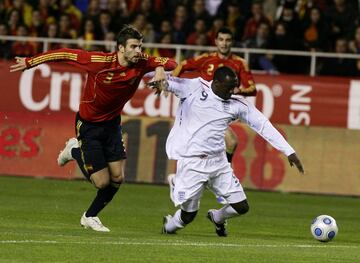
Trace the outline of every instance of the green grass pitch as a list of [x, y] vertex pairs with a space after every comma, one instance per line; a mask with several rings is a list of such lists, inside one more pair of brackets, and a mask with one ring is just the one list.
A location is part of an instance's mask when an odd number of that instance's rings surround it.
[[[100, 215], [103, 223], [111, 229], [111, 233], [100, 233], [81, 228], [79, 222], [81, 216], [94, 196], [95, 191], [91, 185], [84, 181], [69, 181], [10, 177], [0, 176], [0, 262], [52, 262], [183, 262], [288, 262], [360, 262], [360, 198], [290, 194], [270, 192], [247, 191], [251, 211], [244, 216], [230, 220], [228, 224], [229, 237], [225, 238], [216, 237], [213, 226], [205, 217], [208, 209], [220, 207], [211, 193], [206, 192], [202, 200], [201, 208], [196, 219], [189, 225], [175, 235], [160, 235], [163, 216], [176, 210], [169, 199], [168, 187], [136, 184], [124, 184], [113, 201]], [[335, 218], [339, 226], [339, 233], [332, 242], [322, 243], [313, 239], [309, 230], [312, 219], [319, 214], [329, 214]]]

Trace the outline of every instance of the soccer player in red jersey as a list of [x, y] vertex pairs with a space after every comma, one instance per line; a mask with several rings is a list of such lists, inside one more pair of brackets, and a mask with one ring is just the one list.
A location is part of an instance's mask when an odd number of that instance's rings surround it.
[[[231, 53], [231, 48], [233, 44], [233, 34], [231, 30], [225, 27], [223, 27], [217, 32], [215, 42], [217, 48], [217, 52], [209, 53], [205, 53], [197, 57], [185, 60], [180, 64], [176, 68], [173, 72], [173, 76], [180, 76], [187, 71], [192, 71], [198, 76], [208, 81], [213, 80], [213, 75], [216, 69], [223, 66], [229, 67], [235, 71], [241, 81], [241, 85], [236, 91], [236, 95], [251, 96], [255, 96], [257, 91], [256, 90], [254, 79], [250, 71], [247, 63], [243, 58]], [[230, 163], [237, 144], [237, 138], [231, 128], [228, 128], [225, 134], [226, 150], [228, 160]]]
[[78, 112], [76, 116], [76, 132], [77, 138], [72, 138], [68, 140], [65, 147], [58, 156], [58, 163], [61, 167], [71, 160], [76, 160], [80, 168], [89, 181], [91, 181], [98, 190], [95, 198], [88, 209], [82, 216], [80, 222], [83, 227], [92, 229], [96, 231], [108, 232], [110, 230], [102, 224], [97, 215], [112, 199], [117, 192], [124, 179], [124, 168], [126, 155], [122, 139], [120, 114], [126, 102], [132, 98], [144, 74], [151, 71], [155, 71], [154, 81], [166, 79], [165, 70], [173, 70], [176, 66], [176, 62], [168, 58], [160, 57], [152, 57], [141, 53], [143, 35], [133, 27], [125, 26], [117, 36], [117, 52], [111, 53], [93, 52], [71, 49], [60, 49], [47, 52], [31, 57], [16, 57], [16, 64], [10, 66], [10, 71], [13, 72], [25, 70], [46, 62], [63, 62], [84, 70], [88, 74]]

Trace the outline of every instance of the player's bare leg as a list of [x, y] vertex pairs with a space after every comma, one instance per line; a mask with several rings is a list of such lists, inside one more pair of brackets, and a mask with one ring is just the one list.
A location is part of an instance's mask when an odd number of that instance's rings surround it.
[[125, 160], [121, 160], [117, 161], [108, 163], [108, 167], [101, 170], [91, 175], [91, 180], [95, 186], [98, 190], [97, 195], [93, 201], [89, 208], [83, 215], [81, 219], [81, 225], [86, 228], [90, 228], [96, 231], [109, 232], [110, 230], [102, 224], [100, 220], [97, 215], [111, 201], [117, 192], [120, 186], [124, 179], [124, 168]]

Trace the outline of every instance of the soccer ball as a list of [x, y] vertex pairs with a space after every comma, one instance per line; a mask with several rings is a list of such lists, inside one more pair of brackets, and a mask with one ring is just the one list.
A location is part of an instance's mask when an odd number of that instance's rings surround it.
[[313, 220], [310, 229], [311, 229], [311, 233], [315, 239], [323, 242], [327, 242], [330, 241], [337, 235], [338, 231], [338, 227], [336, 222], [334, 218], [328, 215], [320, 215]]

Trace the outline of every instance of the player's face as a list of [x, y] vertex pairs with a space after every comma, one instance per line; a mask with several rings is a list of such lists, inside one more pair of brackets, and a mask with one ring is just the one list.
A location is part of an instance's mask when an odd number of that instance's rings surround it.
[[231, 98], [231, 97], [235, 92], [235, 88], [236, 90], [239, 85], [237, 77], [233, 78], [232, 78], [228, 76], [225, 79], [225, 81], [221, 82], [216, 81], [215, 85], [217, 86], [216, 92], [215, 92], [217, 96], [221, 97], [222, 99], [227, 100]]
[[230, 34], [219, 33], [217, 38], [215, 39], [215, 43], [217, 47], [217, 49], [220, 54], [225, 55], [225, 56], [229, 54], [231, 49], [232, 43], [232, 38]]
[[130, 64], [132, 64], [137, 63], [140, 57], [141, 53], [142, 44], [142, 40], [134, 39], [128, 39], [126, 43], [126, 45], [124, 49], [124, 59]]

